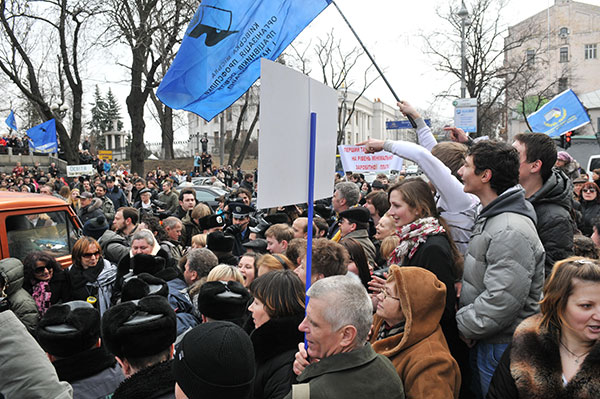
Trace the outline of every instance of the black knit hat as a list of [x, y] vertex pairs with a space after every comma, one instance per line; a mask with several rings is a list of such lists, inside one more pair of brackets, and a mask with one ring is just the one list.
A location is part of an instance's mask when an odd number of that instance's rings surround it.
[[137, 254], [131, 258], [131, 263], [133, 274], [136, 275], [143, 273], [147, 273], [152, 275], [156, 275], [156, 274], [164, 269], [166, 264], [166, 260], [163, 257], [144, 254]]
[[97, 343], [100, 336], [100, 314], [92, 305], [84, 301], [72, 301], [66, 303], [54, 305], [50, 307], [41, 319], [38, 324], [36, 336], [41, 347], [48, 353], [54, 356], [63, 357], [69, 357], [92, 348]]
[[233, 248], [235, 240], [235, 237], [225, 235], [222, 231], [216, 231], [208, 234], [207, 237], [207, 248], [212, 251], [219, 252], [231, 252]]
[[221, 227], [225, 226], [225, 221], [222, 215], [207, 215], [207, 216], [200, 218], [199, 221], [200, 228], [203, 230], [207, 230], [212, 228]]
[[176, 326], [177, 322], [176, 315], [165, 297], [154, 295], [134, 301], [123, 302], [108, 309], [102, 317], [102, 339], [109, 351], [120, 358], [137, 358], [155, 355], [167, 349], [176, 340]]
[[232, 323], [223, 321], [214, 321], [196, 326], [184, 336], [173, 362], [173, 373], [179, 386], [189, 399], [211, 398], [228, 399], [240, 399], [251, 398], [253, 393], [253, 382], [255, 375], [255, 363], [253, 346], [248, 335], [238, 326]]
[[245, 313], [250, 297], [248, 290], [240, 283], [236, 281], [231, 281], [227, 282], [221, 281], [211, 281], [202, 285], [199, 292], [197, 301], [200, 313], [209, 318], [216, 320], [224, 320], [233, 321], [242, 317]]
[[360, 207], [356, 207], [350, 208], [344, 211], [339, 213], [339, 219], [345, 218], [351, 223], [369, 223], [370, 213], [366, 208], [358, 206]]
[[152, 295], [159, 295], [165, 297], [168, 295], [168, 285], [164, 280], [147, 273], [142, 273], [138, 275], [125, 276], [121, 294], [121, 302], [139, 299]]
[[83, 229], [83, 234], [86, 236], [92, 237], [97, 240], [103, 235], [106, 230], [108, 230], [109, 226], [105, 217], [103, 216], [99, 216], [89, 220], [84, 224]]

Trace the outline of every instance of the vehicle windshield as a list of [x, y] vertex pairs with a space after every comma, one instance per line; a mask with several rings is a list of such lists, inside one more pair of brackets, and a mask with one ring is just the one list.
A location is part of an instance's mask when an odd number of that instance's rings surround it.
[[55, 257], [60, 257], [69, 255], [74, 244], [79, 237], [79, 230], [74, 227], [67, 213], [63, 211], [13, 215], [6, 218], [6, 230], [10, 256], [18, 259], [23, 260], [28, 253], [35, 251], [44, 251]]

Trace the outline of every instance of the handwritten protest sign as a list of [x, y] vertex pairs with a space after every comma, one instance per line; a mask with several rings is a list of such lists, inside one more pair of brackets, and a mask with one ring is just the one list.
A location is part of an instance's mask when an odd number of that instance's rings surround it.
[[393, 170], [402, 170], [403, 159], [393, 154], [386, 151], [382, 151], [372, 154], [365, 154], [365, 146], [359, 146], [339, 145], [338, 150], [344, 171], [350, 171], [359, 173], [364, 172], [383, 172]]

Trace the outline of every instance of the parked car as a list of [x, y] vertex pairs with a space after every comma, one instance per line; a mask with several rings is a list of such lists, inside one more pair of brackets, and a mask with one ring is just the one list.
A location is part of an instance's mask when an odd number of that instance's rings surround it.
[[191, 186], [181, 185], [177, 187], [178, 192], [179, 190], [193, 188], [196, 192], [196, 198], [198, 202], [203, 202], [209, 205], [213, 210], [217, 208], [219, 204], [216, 198], [227, 195], [228, 193], [227, 191], [218, 187], [213, 186], [209, 185], [197, 185]]
[[82, 225], [73, 209], [63, 200], [54, 196], [40, 194], [9, 192], [0, 192], [0, 259], [11, 257], [23, 260], [28, 253], [35, 251], [45, 251], [55, 257], [59, 263], [65, 267], [71, 264], [71, 251], [74, 244], [82, 235], [81, 229]]

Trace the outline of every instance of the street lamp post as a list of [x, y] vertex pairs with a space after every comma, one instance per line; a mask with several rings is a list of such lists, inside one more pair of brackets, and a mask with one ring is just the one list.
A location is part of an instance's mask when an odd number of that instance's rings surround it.
[[464, 1], [461, 1], [461, 8], [457, 14], [461, 20], [461, 98], [466, 98], [466, 88], [465, 71], [466, 67], [465, 48], [465, 33], [466, 27], [470, 25], [469, 15], [468, 11], [465, 6]]

